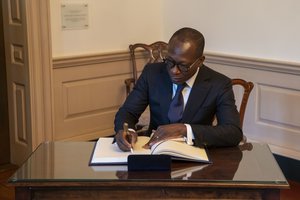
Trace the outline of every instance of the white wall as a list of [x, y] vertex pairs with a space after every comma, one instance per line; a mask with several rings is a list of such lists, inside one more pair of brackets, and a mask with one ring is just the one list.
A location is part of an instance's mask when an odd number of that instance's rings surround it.
[[[127, 50], [130, 43], [134, 43], [142, 41], [149, 43], [157, 40], [162, 37], [162, 5], [161, 0], [153, 0], [149, 1], [145, 0], [50, 0], [51, 12], [52, 46], [53, 58], [57, 57], [89, 54]], [[89, 11], [89, 28], [81, 30], [62, 30], [61, 25], [61, 3], [88, 3]]]
[[206, 50], [210, 51], [243, 56], [276, 60], [295, 62], [300, 62], [300, 1], [296, 0], [228, 0], [224, 1], [216, 0], [164, 0], [163, 10], [164, 18], [164, 39], [167, 40], [174, 31], [181, 27], [186, 26], [194, 27], [203, 33], [206, 39]]
[[[224, 1], [214, 0], [153, 0], [149, 1], [145, 0], [51, 0], [51, 15], [53, 51], [53, 57], [94, 53], [110, 52], [128, 49], [128, 44], [142, 41], [149, 43], [158, 40], [163, 40], [167, 41], [173, 32], [182, 27], [187, 26], [193, 27], [201, 31], [206, 36], [206, 51], [250, 57], [293, 62], [300, 63], [300, 28], [299, 24], [300, 20], [300, 1], [296, 0], [228, 0]], [[61, 20], [60, 3], [88, 3], [89, 7], [89, 28], [84, 30], [61, 30]]]

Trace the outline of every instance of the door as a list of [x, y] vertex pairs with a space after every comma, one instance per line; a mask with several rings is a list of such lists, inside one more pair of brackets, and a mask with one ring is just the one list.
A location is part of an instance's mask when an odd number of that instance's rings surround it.
[[42, 142], [46, 140], [51, 140], [52, 123], [51, 102], [51, 52], [49, 16], [49, 0], [45, 0], [41, 1], [37, 0], [2, 0], [5, 45], [8, 100], [9, 122], [11, 159], [11, 163], [18, 164], [22, 163], [35, 148]]

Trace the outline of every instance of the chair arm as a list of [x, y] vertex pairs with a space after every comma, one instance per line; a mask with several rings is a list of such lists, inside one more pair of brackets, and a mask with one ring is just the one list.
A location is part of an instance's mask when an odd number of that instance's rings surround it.
[[128, 96], [132, 89], [135, 83], [135, 79], [133, 78], [127, 78], [129, 79], [125, 79], [124, 84], [125, 82], [126, 90], [126, 95]]

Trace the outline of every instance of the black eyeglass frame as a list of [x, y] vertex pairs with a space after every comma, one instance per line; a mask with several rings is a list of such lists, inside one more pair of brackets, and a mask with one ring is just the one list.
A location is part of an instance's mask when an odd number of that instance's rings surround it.
[[167, 66], [167, 68], [171, 69], [172, 68], [176, 66], [177, 66], [180, 71], [183, 72], [188, 72], [190, 69], [201, 57], [197, 58], [194, 62], [187, 67], [186, 65], [179, 64], [177, 63], [173, 60], [167, 57], [168, 58], [164, 58], [163, 61]]

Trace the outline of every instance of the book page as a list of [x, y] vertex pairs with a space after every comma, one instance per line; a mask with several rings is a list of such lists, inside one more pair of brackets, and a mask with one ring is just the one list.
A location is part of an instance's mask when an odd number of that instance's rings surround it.
[[208, 157], [205, 149], [203, 148], [192, 146], [189, 145], [184, 142], [175, 141], [171, 140], [167, 140], [157, 144], [152, 147], [152, 154], [165, 154], [170, 155], [177, 158], [178, 159], [182, 158], [182, 160], [187, 160], [203, 162], [209, 162], [209, 158]]
[[98, 140], [95, 147], [91, 161], [91, 164], [100, 164], [127, 163], [127, 159], [128, 155], [135, 154], [150, 154], [151, 151], [148, 149], [144, 149], [142, 146], [148, 142], [149, 138], [150, 137], [141, 136], [143, 137], [138, 137], [138, 142], [134, 145], [133, 150], [134, 148], [133, 153], [129, 152], [125, 152], [119, 149], [117, 143], [112, 144], [113, 140], [113, 138], [106, 137], [100, 138]]

